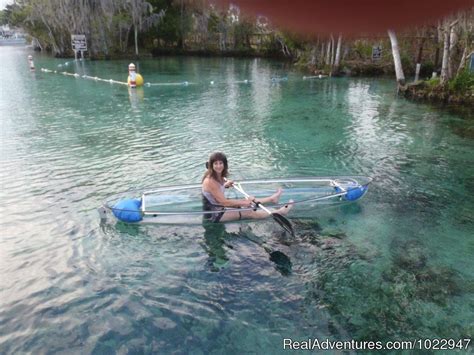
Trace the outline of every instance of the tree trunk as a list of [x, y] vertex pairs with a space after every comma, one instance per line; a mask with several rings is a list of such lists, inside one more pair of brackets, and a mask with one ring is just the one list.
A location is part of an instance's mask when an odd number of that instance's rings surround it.
[[137, 57], [139, 56], [138, 47], [138, 29], [136, 25], [134, 25], [134, 33], [135, 49], [135, 53]]
[[454, 46], [456, 45], [458, 37], [455, 28], [456, 21], [455, 23], [451, 24], [450, 27], [450, 34], [449, 51], [448, 56], [449, 54], [448, 65], [448, 76], [449, 78], [453, 78], [454, 71], [453, 64], [452, 56], [454, 51]]
[[324, 38], [321, 42], [320, 60], [321, 66], [324, 64], [325, 58], [325, 47]]
[[311, 53], [310, 65], [315, 66], [316, 64], [316, 53], [317, 49], [315, 44], [312, 48]]
[[331, 67], [333, 67], [335, 60], [335, 43], [333, 35], [331, 35], [331, 58], [330, 63]]
[[184, 49], [184, 0], [181, 0], [180, 7], [180, 35], [178, 41], [178, 47], [181, 47], [179, 48]]
[[131, 26], [127, 28], [126, 35], [124, 41], [125, 39], [125, 51], [129, 50], [128, 49], [129, 39], [131, 28]]
[[415, 64], [421, 63], [422, 59], [423, 51], [424, 44], [426, 40], [426, 38], [423, 33], [423, 36], [420, 41], [419, 43], [417, 55], [415, 62]]
[[438, 25], [436, 28], [436, 36], [435, 34], [436, 48], [435, 52], [434, 65], [435, 71], [438, 71], [440, 66], [439, 59], [440, 61], [440, 44], [442, 40], [442, 33], [441, 24], [438, 23]]
[[463, 53], [459, 66], [457, 72], [457, 74], [458, 76], [465, 67], [467, 62], [467, 58], [470, 58], [473, 54], [474, 56], [474, 52], [471, 52], [468, 56], [468, 51], [467, 47], [465, 47]]
[[337, 75], [339, 72], [340, 61], [341, 53], [342, 35], [340, 34], [339, 34], [337, 45], [336, 55], [335, 56], [334, 69], [334, 73]]
[[449, 44], [450, 38], [449, 29], [446, 23], [446, 27], [444, 30], [444, 39], [443, 56], [442, 60], [441, 77], [441, 84], [445, 84], [449, 79], [449, 74], [448, 70], [449, 62], [449, 54], [450, 42]]
[[391, 42], [393, 59], [394, 59], [394, 63], [396, 75], [396, 79], [399, 86], [404, 86], [405, 84], [405, 79], [402, 66], [399, 49], [398, 42], [395, 32], [392, 30], [388, 30], [388, 34]]
[[329, 39], [327, 43], [327, 48], [326, 59], [325, 63], [326, 65], [330, 65], [331, 57], [331, 40]]

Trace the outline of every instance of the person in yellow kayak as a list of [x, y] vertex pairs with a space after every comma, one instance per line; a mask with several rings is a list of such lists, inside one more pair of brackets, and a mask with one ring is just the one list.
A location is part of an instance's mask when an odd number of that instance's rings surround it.
[[[266, 211], [261, 209], [257, 209], [258, 205], [267, 203], [278, 204], [282, 191], [281, 187], [271, 196], [257, 199], [253, 196], [249, 196], [244, 199], [229, 199], [224, 196], [225, 189], [233, 186], [233, 180], [227, 180], [228, 172], [228, 166], [227, 157], [222, 152], [214, 152], [210, 157], [206, 164], [207, 168], [202, 180], [202, 187], [203, 207], [204, 211], [212, 211], [216, 212], [204, 214], [204, 218], [214, 223], [244, 219], [261, 219], [269, 217], [271, 214]], [[281, 215], [286, 215], [292, 207], [292, 199], [289, 204], [277, 210], [270, 212]], [[252, 210], [244, 210], [240, 211], [230, 210], [226, 208], [248, 208], [251, 207], [256, 207]]]

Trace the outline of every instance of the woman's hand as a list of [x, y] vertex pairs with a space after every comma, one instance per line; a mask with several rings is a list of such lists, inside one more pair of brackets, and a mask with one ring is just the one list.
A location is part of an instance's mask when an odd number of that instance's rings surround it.
[[233, 186], [234, 182], [233, 180], [227, 179], [226, 180], [226, 181], [224, 185], [225, 188], [228, 188]]
[[243, 200], [242, 206], [240, 207], [254, 207], [255, 205], [255, 197], [253, 196], [248, 196], [246, 200]]

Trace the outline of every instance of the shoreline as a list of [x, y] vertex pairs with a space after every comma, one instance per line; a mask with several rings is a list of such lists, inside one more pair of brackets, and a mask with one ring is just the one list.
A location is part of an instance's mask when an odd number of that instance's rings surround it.
[[[358, 61], [353, 60], [344, 62], [335, 72], [331, 67], [322, 68], [306, 63], [296, 62], [293, 58], [285, 57], [281, 52], [272, 52], [266, 53], [253, 50], [236, 50], [222, 51], [164, 48], [156, 48], [137, 55], [130, 53], [96, 56], [88, 56], [91, 61], [112, 60], [120, 59], [137, 60], [142, 58], [177, 57], [227, 58], [261, 58], [279, 61], [283, 63], [291, 64], [294, 68], [304, 74], [340, 77], [355, 77], [392, 78], [396, 87], [393, 63], [381, 62], [377, 63], [369, 62], [364, 60]], [[408, 84], [399, 88], [399, 94], [406, 99], [414, 101], [433, 104], [441, 108], [446, 108], [465, 115], [474, 113], [474, 94], [469, 91], [454, 93], [446, 86], [429, 87], [428, 81], [420, 81]], [[54, 56], [58, 58], [75, 58], [69, 54], [64, 56]], [[407, 75], [415, 75], [407, 69]], [[421, 72], [421, 76], [425, 77], [429, 74]]]

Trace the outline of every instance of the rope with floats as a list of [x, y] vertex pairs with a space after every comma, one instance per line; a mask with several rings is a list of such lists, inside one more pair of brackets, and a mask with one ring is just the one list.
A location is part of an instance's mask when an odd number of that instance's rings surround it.
[[[106, 79], [95, 76], [85, 75], [81, 75], [77, 73], [71, 73], [66, 71], [54, 70], [43, 68], [40, 70], [45, 73], [51, 73], [80, 78], [113, 84], [125, 85], [131, 88], [135, 88], [143, 85], [148, 87], [157, 86], [181, 86], [198, 85], [199, 83], [186, 81], [178, 82], [144, 83], [143, 77], [138, 73], [136, 71], [135, 63], [130, 63], [128, 67], [129, 74], [126, 82], [124, 82], [112, 79]], [[270, 81], [272, 84], [276, 84], [289, 81], [287, 76], [281, 77], [271, 77]], [[252, 80], [245, 79], [243, 80], [238, 80], [230, 83], [228, 82], [217, 83], [218, 84], [242, 84], [247, 85], [252, 83]], [[320, 79], [328, 77], [327, 75], [320, 75], [316, 76], [303, 76], [302, 80]], [[34, 70], [33, 56], [29, 55], [28, 58], [30, 70]], [[69, 66], [70, 61], [63, 64], [59, 64], [58, 67]], [[215, 86], [216, 82], [213, 79], [208, 83]], [[76, 60], [73, 62], [82, 61], [82, 59]]]

